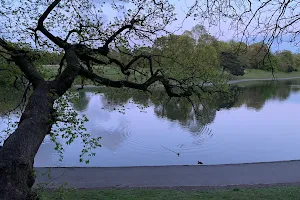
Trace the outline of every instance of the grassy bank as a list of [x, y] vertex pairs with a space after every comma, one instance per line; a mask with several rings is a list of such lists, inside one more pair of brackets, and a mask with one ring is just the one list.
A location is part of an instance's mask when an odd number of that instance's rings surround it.
[[[289, 78], [300, 77], [300, 71], [296, 72], [287, 73], [283, 72], [274, 72], [274, 74], [271, 73], [273, 72], [254, 69], [250, 70], [246, 70], [246, 72], [244, 76], [235, 76], [227, 74], [225, 75], [231, 80], [243, 80], [260, 79], [264, 79], [283, 78]], [[101, 76], [114, 80], [124, 80], [125, 76], [119, 71], [119, 68], [106, 66], [105, 67], [97, 66], [96, 65], [95, 69], [98, 73]], [[46, 79], [54, 79], [57, 74], [57, 73], [59, 66], [55, 65], [50, 65], [52, 66], [42, 66], [40, 69], [43, 75]], [[75, 81], [75, 85], [80, 85], [82, 80], [79, 76]], [[89, 85], [94, 85], [94, 83], [93, 82], [89, 80], [85, 80], [84, 84]], [[146, 79], [138, 75], [137, 74], [138, 81], [144, 82]], [[131, 77], [127, 80], [132, 81], [136, 81], [134, 77]]]
[[[103, 77], [108, 78], [114, 80], [124, 80], [125, 76], [123, 75], [118, 67], [100, 66], [94, 66], [94, 71], [98, 73], [97, 74]], [[54, 79], [58, 72], [59, 66], [57, 65], [45, 65], [40, 67], [40, 71], [43, 75], [44, 78], [49, 79]], [[81, 78], [79, 77], [77, 77], [75, 81], [75, 84], [81, 84]], [[85, 84], [91, 85], [95, 84], [91, 81], [86, 79]], [[133, 77], [130, 77], [133, 78], [128, 80], [134, 81]], [[137, 77], [139, 77], [138, 74]]]
[[64, 190], [57, 192], [45, 192], [41, 193], [41, 199], [44, 200], [56, 199], [73, 200], [86, 200], [84, 199], [94, 200], [154, 200], [152, 199], [159, 200], [178, 200], [194, 200], [205, 199], [218, 200], [222, 199], [239, 200], [283, 200], [300, 199], [300, 186], [275, 186], [273, 187], [260, 188], [252, 189], [239, 189], [217, 190], [204, 191], [188, 190], [162, 189], [118, 189], [96, 190]]
[[[235, 80], [246, 79], [266, 79], [273, 78], [273, 74], [271, 73], [273, 72], [260, 70], [254, 69], [246, 71], [246, 72], [244, 76], [233, 76], [234, 81]], [[292, 72], [288, 73], [282, 72], [274, 72], [274, 76], [277, 78], [285, 78], [300, 77], [300, 71], [296, 72]]]

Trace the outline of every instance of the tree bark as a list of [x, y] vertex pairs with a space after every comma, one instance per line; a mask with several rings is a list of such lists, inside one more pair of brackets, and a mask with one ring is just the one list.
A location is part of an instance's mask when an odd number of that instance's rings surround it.
[[35, 194], [30, 190], [35, 181], [33, 169], [34, 158], [40, 146], [46, 135], [50, 133], [53, 121], [52, 117], [53, 111], [53, 106], [56, 96], [53, 90], [53, 82], [45, 82], [37, 86], [30, 98], [23, 114], [22, 115], [18, 126], [14, 133], [7, 138], [3, 146], [0, 150], [0, 199], [5, 200], [26, 200], [37, 199]]
[[55, 118], [53, 106], [56, 99], [64, 94], [71, 86], [80, 71], [80, 63], [75, 53], [74, 48], [68, 48], [66, 52], [67, 67], [59, 77], [54, 81], [44, 81], [38, 73], [34, 73], [33, 65], [23, 57], [13, 57], [16, 63], [24, 72], [34, 84], [33, 85], [34, 90], [32, 95], [30, 97], [17, 128], [5, 141], [3, 146], [0, 150], [0, 200], [29, 200], [38, 199], [36, 195], [31, 189], [35, 180], [33, 169], [34, 159], [36, 154], [46, 135], [50, 133], [52, 126], [56, 119]]

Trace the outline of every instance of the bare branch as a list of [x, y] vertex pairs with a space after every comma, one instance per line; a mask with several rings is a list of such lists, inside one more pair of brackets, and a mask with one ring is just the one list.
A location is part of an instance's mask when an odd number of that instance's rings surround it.
[[131, 29], [133, 27], [133, 23], [129, 25], [125, 25], [123, 26], [118, 30], [110, 37], [106, 40], [105, 45], [103, 47], [104, 49], [108, 49], [109, 44], [121, 33], [125, 30], [127, 29]]
[[67, 42], [69, 38], [72, 34], [72, 33], [76, 33], [80, 34], [82, 32], [80, 30], [74, 29], [70, 31], [69, 31], [65, 39], [64, 38], [64, 42]]
[[49, 39], [57, 45], [62, 48], [66, 48], [67, 44], [65, 40], [64, 42], [61, 38], [55, 36], [48, 31], [44, 26], [44, 22], [45, 20], [54, 8], [59, 4], [61, 0], [55, 0], [45, 11], [41, 16], [38, 21], [37, 31], [38, 30], [39, 30]]

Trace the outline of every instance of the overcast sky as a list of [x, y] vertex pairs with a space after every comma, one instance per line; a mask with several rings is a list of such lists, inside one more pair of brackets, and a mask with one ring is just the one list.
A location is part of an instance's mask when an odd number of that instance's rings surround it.
[[[170, 2], [171, 3], [175, 5], [175, 11], [177, 15], [178, 21], [172, 24], [167, 28], [171, 31], [179, 30], [174, 34], [180, 34], [185, 30], [191, 30], [195, 25], [199, 24], [199, 21], [195, 20], [192, 18], [185, 19], [187, 8], [195, 1], [191, 0], [169, 0]], [[220, 40], [227, 41], [233, 39], [238, 40], [238, 38], [234, 37], [234, 32], [230, 27], [230, 23], [229, 21], [227, 22], [223, 22], [217, 27], [215, 26], [209, 27], [208, 24], [203, 24], [210, 33]], [[287, 49], [292, 51], [295, 52], [299, 51], [299, 49], [293, 45], [287, 42], [283, 42], [285, 43], [278, 44], [274, 44], [272, 47], [272, 51], [280, 50], [284, 50]], [[109, 3], [110, 0], [105, 0], [107, 3], [103, 10], [104, 10], [104, 14], [103, 15], [104, 19], [108, 20], [113, 18], [114, 16], [119, 15], [117, 12], [112, 10]], [[123, 4], [127, 9], [131, 7], [128, 3]], [[261, 37], [257, 37], [255, 41], [258, 43]]]
[[[177, 21], [169, 26], [168, 30], [172, 32], [176, 30], [175, 34], [182, 34], [186, 30], [190, 30], [196, 25], [202, 23], [192, 18], [192, 17], [185, 19], [186, 14], [188, 7], [193, 4], [194, 0], [169, 0], [169, 2], [175, 5], [175, 11], [177, 15]], [[223, 22], [217, 27], [215, 26], [209, 27], [207, 23], [203, 24], [208, 31], [210, 33], [214, 36], [219, 40], [227, 41], [232, 39], [237, 40], [241, 39], [234, 37], [234, 31], [230, 28], [229, 19], [228, 22]], [[105, 2], [105, 4], [103, 8], [103, 12], [102, 17], [107, 22], [111, 20], [116, 16], [120, 16], [122, 14], [117, 12], [111, 8], [111, 4], [112, 0], [92, 0], [98, 3]], [[282, 43], [278, 45], [273, 45], [272, 50], [273, 52], [277, 50], [282, 50], [286, 49], [295, 52], [299, 51], [299, 49], [291, 44], [287, 42], [286, 43]], [[122, 2], [126, 9], [132, 8], [132, 4]], [[256, 42], [260, 42], [262, 37], [257, 37]], [[288, 39], [288, 37], [285, 38]]]

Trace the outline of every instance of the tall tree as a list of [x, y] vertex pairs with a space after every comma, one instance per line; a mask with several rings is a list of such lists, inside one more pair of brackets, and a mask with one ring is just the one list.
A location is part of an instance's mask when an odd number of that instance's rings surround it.
[[223, 71], [227, 71], [233, 75], [238, 76], [243, 76], [244, 74], [244, 69], [246, 69], [242, 65], [239, 59], [238, 60], [238, 55], [231, 51], [225, 51], [221, 53], [221, 65], [223, 69]]
[[204, 35], [209, 35], [208, 31], [206, 29], [203, 25], [198, 24], [195, 26], [190, 30], [188, 30], [184, 31], [183, 35], [186, 35], [192, 38], [197, 42], [198, 42], [199, 38]]
[[278, 61], [278, 69], [281, 71], [288, 72], [292, 72], [297, 70], [295, 63], [295, 60], [293, 55], [291, 51], [285, 50], [285, 51], [278, 52], [280, 51], [275, 52], [275, 55]]
[[255, 69], [259, 69], [271, 71], [272, 69], [276, 69], [276, 64], [273, 58], [274, 58], [269, 48], [266, 44], [262, 43], [255, 43], [251, 45], [250, 45], [247, 50], [247, 55], [249, 62], [249, 67]]

